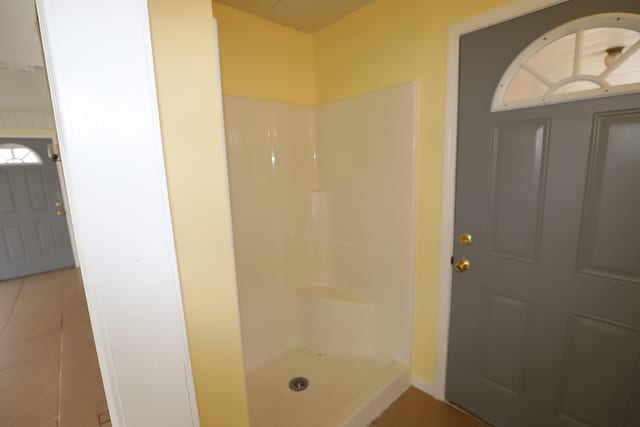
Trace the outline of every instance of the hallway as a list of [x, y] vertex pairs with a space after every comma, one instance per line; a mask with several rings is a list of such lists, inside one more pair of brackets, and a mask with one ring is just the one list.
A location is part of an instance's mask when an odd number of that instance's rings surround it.
[[74, 427], [111, 426], [95, 349], [80, 272], [77, 268], [59, 271], [0, 282], [0, 425], [4, 427]]

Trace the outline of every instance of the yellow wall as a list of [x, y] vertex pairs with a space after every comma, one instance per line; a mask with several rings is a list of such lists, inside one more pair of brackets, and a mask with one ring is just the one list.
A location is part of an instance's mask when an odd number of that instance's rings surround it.
[[451, 2], [416, 0], [379, 0], [315, 34], [317, 91], [319, 102], [323, 103], [362, 94], [402, 82], [417, 80], [420, 88], [419, 121], [419, 140], [417, 150], [418, 188], [418, 206], [415, 315], [414, 324], [414, 373], [430, 382], [435, 381], [440, 245], [441, 204], [444, 143], [444, 129], [447, 31], [449, 25], [506, 3], [508, 0], [459, 0]]
[[209, 0], [149, 0], [149, 6], [160, 115], [174, 232], [194, 377], [202, 427], [248, 426], [248, 418], [229, 210], [220, 100], [220, 90], [217, 86], [211, 4]]
[[[309, 105], [328, 102], [366, 93], [402, 82], [417, 80], [420, 85], [420, 138], [418, 146], [418, 211], [414, 370], [417, 375], [434, 382], [435, 374], [442, 168], [444, 128], [446, 36], [450, 24], [508, 2], [504, 0], [462, 0], [447, 3], [422, 0], [378, 0], [314, 35], [301, 33], [218, 4], [213, 5], [219, 24], [224, 94]], [[174, 229], [192, 359], [202, 426], [246, 426], [248, 422], [229, 217], [221, 124], [215, 75], [210, 3], [206, 0], [150, 0], [149, 5], [161, 120]], [[202, 182], [208, 182], [209, 192], [200, 191]]]
[[243, 96], [312, 106], [316, 102], [313, 36], [248, 14], [218, 3], [213, 3], [214, 14], [218, 20], [223, 90], [225, 95]]

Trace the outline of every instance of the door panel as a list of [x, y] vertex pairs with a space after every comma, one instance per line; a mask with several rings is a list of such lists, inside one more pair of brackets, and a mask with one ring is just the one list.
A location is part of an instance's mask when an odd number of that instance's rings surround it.
[[[519, 398], [523, 393], [525, 360], [527, 352], [527, 342], [526, 337], [529, 320], [529, 303], [524, 301], [490, 292], [486, 295], [488, 300], [487, 311], [487, 321], [484, 326], [482, 333], [480, 356], [480, 378], [503, 388]], [[509, 348], [502, 345], [506, 342], [510, 342]]]
[[640, 330], [578, 313], [572, 313], [568, 339], [568, 343], [561, 380], [561, 389], [559, 397], [559, 419], [568, 425], [605, 427], [624, 426], [627, 414], [628, 404], [631, 400], [638, 353], [640, 349]]
[[57, 251], [56, 240], [50, 223], [37, 223], [36, 226], [38, 239], [40, 246], [40, 251], [41, 255], [48, 255], [55, 254]]
[[24, 247], [22, 234], [20, 228], [17, 226], [8, 226], [3, 228], [4, 242], [7, 248], [9, 260], [13, 261], [20, 260], [24, 259], [26, 256], [26, 252]]
[[[543, 33], [578, 17], [613, 11], [640, 13], [640, 2], [628, 0], [575, 0], [464, 36], [461, 40], [458, 151], [455, 229], [455, 256], [469, 258], [472, 267], [464, 273], [454, 273], [453, 281], [446, 397], [451, 401], [500, 427], [581, 426], [640, 427], [640, 283], [640, 93], [498, 112], [490, 112], [493, 93], [505, 69], [525, 47]], [[457, 240], [463, 231], [473, 234], [473, 244], [464, 247]]]
[[616, 279], [640, 282], [640, 253], [637, 249], [637, 243], [640, 239], [640, 227], [628, 227], [640, 218], [640, 204], [635, 202], [639, 197], [635, 183], [640, 182], [640, 110], [602, 115], [598, 115], [595, 120], [587, 190], [584, 222], [578, 262], [580, 271], [589, 274], [593, 274]]
[[[533, 120], [516, 123], [499, 124], [495, 127], [493, 141], [492, 182], [490, 200], [489, 246], [491, 255], [507, 257], [534, 263], [537, 259], [543, 208], [545, 176], [549, 131], [549, 122], [544, 120]], [[519, 221], [513, 221], [516, 216]]]
[[24, 170], [27, 182], [27, 188], [32, 210], [46, 210], [48, 204], [43, 181], [42, 172], [39, 168], [30, 168]]
[[15, 206], [9, 180], [8, 171], [0, 169], [0, 214], [7, 214], [15, 211]]
[[37, 140], [0, 138], [1, 143], [11, 142], [29, 147], [39, 155], [43, 163], [39, 165], [0, 165], [0, 280], [73, 266], [73, 256], [65, 217], [56, 215], [58, 211], [64, 212], [62, 206], [56, 206], [57, 202], [62, 202], [56, 164], [49, 160], [47, 155], [46, 142]]

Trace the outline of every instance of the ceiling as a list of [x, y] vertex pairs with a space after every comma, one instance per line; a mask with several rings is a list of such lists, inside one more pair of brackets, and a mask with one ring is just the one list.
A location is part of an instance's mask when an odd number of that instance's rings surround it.
[[309, 33], [315, 32], [337, 21], [341, 18], [375, 0], [215, 0], [221, 3], [242, 10], [254, 15]]
[[0, 0], [0, 68], [22, 70], [30, 70], [43, 67], [43, 58], [36, 20], [35, 10], [33, 1], [17, 0]]

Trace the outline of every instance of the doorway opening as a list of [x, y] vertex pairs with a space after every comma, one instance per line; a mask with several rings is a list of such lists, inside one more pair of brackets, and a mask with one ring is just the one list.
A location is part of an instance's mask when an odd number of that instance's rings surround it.
[[54, 119], [34, 5], [30, 2], [5, 2], [0, 8], [0, 25], [5, 43], [0, 44], [0, 175], [0, 384], [0, 425], [19, 426], [111, 426], [78, 260], [72, 220], [69, 214], [62, 159], [58, 150]]

